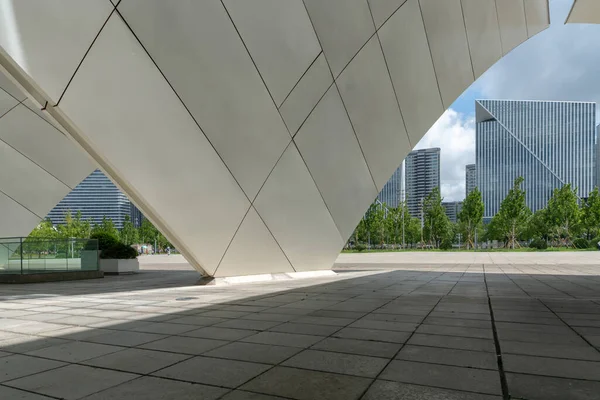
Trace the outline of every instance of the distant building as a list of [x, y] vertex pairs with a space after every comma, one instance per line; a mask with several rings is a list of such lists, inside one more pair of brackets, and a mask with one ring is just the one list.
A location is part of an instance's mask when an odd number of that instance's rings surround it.
[[121, 229], [126, 216], [130, 216], [131, 220], [135, 225], [139, 226], [143, 217], [141, 213], [119, 189], [100, 170], [96, 170], [86, 178], [78, 185], [60, 202], [51, 210], [47, 216], [55, 225], [65, 223], [65, 215], [69, 210], [73, 215], [80, 211], [84, 220], [91, 219], [95, 225], [100, 223], [105, 216], [113, 221], [117, 229]]
[[465, 197], [466, 197], [477, 187], [477, 183], [476, 164], [467, 164], [465, 170]]
[[401, 164], [395, 171], [392, 176], [384, 186], [378, 196], [378, 200], [382, 203], [385, 203], [389, 207], [396, 208], [402, 201], [402, 190], [403, 172], [403, 168]]
[[412, 151], [405, 159], [405, 193], [407, 205], [409, 212], [413, 217], [420, 218], [421, 214], [423, 200], [430, 194], [433, 189], [440, 186], [440, 148], [429, 148]]
[[454, 201], [456, 202], [442, 202], [442, 206], [445, 208], [445, 212], [451, 222], [455, 223], [458, 222], [458, 216], [462, 210], [463, 202], [458, 202]]
[[500, 205], [518, 176], [523, 176], [526, 195], [526, 203], [533, 212], [546, 207], [554, 189], [570, 184], [577, 189], [577, 193], [580, 198], [585, 198], [597, 183], [597, 153], [595, 120], [596, 116], [596, 104], [587, 102], [519, 101], [499, 100], [476, 100], [476, 150], [477, 186], [481, 192], [485, 208], [484, 219], [489, 221], [498, 212]]

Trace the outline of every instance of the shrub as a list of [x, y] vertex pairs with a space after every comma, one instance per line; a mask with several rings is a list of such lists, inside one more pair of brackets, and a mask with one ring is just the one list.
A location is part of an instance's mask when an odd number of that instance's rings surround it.
[[361, 252], [365, 250], [366, 250], [366, 246], [364, 245], [365, 244], [359, 243], [355, 245], [354, 249], [359, 252]]
[[444, 239], [441, 243], [439, 248], [442, 250], [451, 250], [452, 248], [452, 241], [448, 239]]
[[547, 242], [545, 240], [541, 239], [534, 239], [529, 245], [530, 248], [534, 248], [540, 250], [544, 250], [548, 248]]
[[598, 242], [600, 242], [600, 237], [593, 238], [595, 239], [590, 240], [589, 247], [592, 248], [596, 249], [598, 246]]
[[573, 241], [573, 244], [576, 249], [587, 249], [589, 246], [590, 248], [590, 242], [587, 240], [583, 238], [578, 238]]
[[118, 242], [112, 246], [108, 248], [103, 250], [100, 255], [100, 258], [105, 259], [133, 259], [137, 258], [137, 251], [133, 247]]
[[98, 239], [98, 250], [103, 251], [116, 245], [120, 243], [119, 238], [115, 235], [104, 232], [99, 232], [91, 235], [91, 239]]

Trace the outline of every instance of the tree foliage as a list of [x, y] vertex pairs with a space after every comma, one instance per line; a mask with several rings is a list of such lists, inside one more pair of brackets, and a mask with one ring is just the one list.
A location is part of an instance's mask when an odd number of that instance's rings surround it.
[[546, 210], [546, 216], [550, 225], [555, 231], [560, 241], [567, 245], [572, 245], [572, 236], [577, 231], [580, 220], [580, 211], [576, 189], [572, 188], [570, 184], [566, 184], [560, 188], [554, 190], [553, 195], [549, 201]]
[[470, 192], [464, 201], [462, 208], [458, 216], [459, 224], [459, 232], [463, 235], [465, 244], [467, 249], [475, 247], [475, 233], [478, 227], [481, 227], [483, 222], [484, 209], [484, 205], [480, 191], [476, 188]]
[[138, 243], [139, 237], [138, 230], [135, 228], [128, 215], [126, 215], [124, 220], [122, 229], [119, 233], [120, 239], [121, 242], [127, 245], [132, 245]]
[[589, 195], [587, 199], [582, 203], [581, 222], [581, 227], [584, 229], [587, 239], [590, 240], [598, 235], [600, 227], [600, 194], [597, 186]]
[[451, 224], [449, 219], [445, 212], [445, 209], [442, 205], [442, 199], [439, 188], [434, 188], [430, 194], [425, 199], [423, 205], [424, 222], [423, 225], [423, 237], [426, 242], [435, 247], [439, 247], [442, 241], [450, 237], [452, 233]]
[[504, 242], [506, 247], [514, 248], [519, 246], [519, 240], [528, 227], [528, 223], [531, 216], [531, 211], [526, 204], [526, 193], [521, 187], [524, 180], [523, 176], [514, 180], [513, 186], [501, 204], [499, 211], [492, 219], [488, 228], [490, 237]]

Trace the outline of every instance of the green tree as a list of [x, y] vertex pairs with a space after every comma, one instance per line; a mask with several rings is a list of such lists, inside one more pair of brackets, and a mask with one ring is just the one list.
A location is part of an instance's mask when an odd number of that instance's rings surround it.
[[518, 241], [528, 226], [528, 222], [531, 215], [531, 211], [526, 204], [526, 194], [521, 186], [524, 181], [524, 177], [520, 177], [514, 180], [513, 186], [501, 204], [499, 211], [493, 218], [488, 228], [490, 236], [495, 239], [504, 241], [505, 247], [509, 247], [513, 249], [520, 246]]
[[464, 202], [461, 210], [458, 216], [460, 227], [460, 231], [463, 235], [466, 248], [475, 247], [475, 232], [477, 228], [482, 226], [484, 210], [484, 204], [482, 200], [481, 192], [476, 188], [468, 194]]
[[58, 232], [60, 237], [65, 239], [70, 238], [89, 238], [92, 230], [90, 221], [86, 221], [82, 219], [82, 214], [79, 209], [73, 218], [71, 211], [69, 209], [65, 214], [65, 224], [57, 226]]
[[119, 233], [112, 220], [112, 219], [108, 218], [104, 216], [101, 223], [93, 226], [91, 233], [94, 234], [99, 233], [103, 233], [108, 235], [113, 236], [118, 239], [119, 237]]
[[126, 215], [124, 221], [122, 229], [119, 233], [121, 242], [127, 245], [132, 245], [138, 243], [138, 230], [135, 228], [128, 215]]
[[586, 201], [582, 203], [581, 218], [581, 223], [582, 227], [585, 231], [587, 239], [590, 240], [598, 235], [600, 224], [600, 194], [597, 186], [589, 195]]
[[547, 213], [547, 209], [540, 209], [533, 214], [529, 221], [526, 235], [528, 239], [536, 239], [536, 238], [545, 240], [547, 242], [552, 240], [552, 236], [551, 227], [548, 221]]
[[148, 219], [144, 218], [139, 229], [139, 239], [141, 243], [153, 243], [156, 236], [157, 230], [153, 225]]
[[442, 199], [440, 193], [439, 188], [434, 188], [424, 201], [423, 205], [424, 213], [424, 228], [423, 232], [424, 240], [428, 242], [435, 247], [439, 247], [440, 242], [449, 237], [451, 233], [450, 221], [445, 212], [445, 209], [442, 205]]
[[365, 215], [365, 224], [366, 224], [368, 240], [370, 244], [382, 244], [384, 240], [385, 236], [385, 231], [384, 218], [385, 212], [382, 206], [377, 203], [372, 203]]
[[580, 209], [578, 203], [578, 197], [575, 188], [571, 188], [571, 184], [566, 184], [559, 189], [555, 189], [551, 198], [548, 203], [546, 213], [547, 218], [550, 225], [556, 232], [558, 237], [568, 246], [572, 244], [571, 238], [577, 231], [580, 220]]

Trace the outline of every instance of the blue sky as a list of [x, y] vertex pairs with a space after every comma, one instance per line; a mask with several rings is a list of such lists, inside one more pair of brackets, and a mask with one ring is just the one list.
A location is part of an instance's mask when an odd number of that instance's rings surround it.
[[442, 194], [447, 201], [464, 199], [464, 165], [475, 162], [474, 100], [481, 98], [507, 99], [595, 101], [600, 103], [600, 25], [563, 24], [572, 4], [573, 0], [550, 0], [551, 14], [551, 27], [518, 47], [494, 65], [461, 95], [420, 141], [416, 148], [441, 147]]

